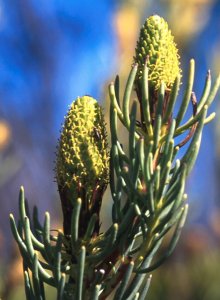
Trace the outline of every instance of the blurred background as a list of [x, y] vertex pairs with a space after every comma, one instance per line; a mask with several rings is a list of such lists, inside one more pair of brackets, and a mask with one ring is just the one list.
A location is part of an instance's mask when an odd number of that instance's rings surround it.
[[[22, 270], [18, 252], [9, 229], [8, 215], [11, 211], [17, 216], [19, 186], [24, 185], [30, 208], [37, 204], [41, 218], [47, 210], [51, 213], [52, 227], [62, 227], [61, 207], [54, 178], [54, 170], [55, 151], [60, 129], [69, 104], [78, 96], [86, 94], [97, 98], [108, 115], [108, 104], [107, 85], [118, 73], [124, 83], [131, 66], [140, 26], [150, 14], [159, 14], [167, 20], [180, 50], [183, 76], [187, 74], [188, 63], [191, 57], [196, 59], [196, 76], [194, 90], [198, 98], [201, 94], [207, 70], [212, 69], [213, 81], [220, 69], [220, 1], [212, 0], [133, 0], [77, 1], [10, 0], [4, 1], [0, 0], [0, 277], [0, 299], [24, 299]], [[202, 147], [195, 167], [188, 181], [187, 190], [190, 207], [189, 215], [179, 244], [173, 256], [158, 270], [153, 273], [153, 279], [149, 294], [149, 299], [215, 300], [220, 299], [220, 140], [220, 119], [217, 114], [215, 121], [207, 126], [204, 131]], [[103, 220], [108, 220], [111, 213], [109, 195], [107, 193], [103, 211]], [[220, 114], [219, 94], [217, 100], [211, 109]], [[54, 299], [53, 291], [49, 291], [50, 299]], [[107, 222], [103, 221], [103, 226], [107, 226]]]

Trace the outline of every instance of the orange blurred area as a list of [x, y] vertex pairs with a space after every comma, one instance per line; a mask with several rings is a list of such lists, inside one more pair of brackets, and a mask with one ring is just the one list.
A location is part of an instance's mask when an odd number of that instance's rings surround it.
[[5, 148], [9, 142], [11, 137], [11, 131], [8, 123], [4, 120], [0, 120], [0, 150]]
[[123, 65], [127, 65], [129, 60], [131, 64], [131, 61], [133, 56], [134, 46], [136, 42], [138, 36], [139, 20], [140, 16], [138, 11], [137, 8], [133, 7], [125, 6], [124, 8], [118, 11], [115, 15], [113, 22], [116, 34], [116, 36], [118, 40], [118, 50], [120, 57], [120, 58], [125, 62], [118, 67], [124, 68], [123, 67]]

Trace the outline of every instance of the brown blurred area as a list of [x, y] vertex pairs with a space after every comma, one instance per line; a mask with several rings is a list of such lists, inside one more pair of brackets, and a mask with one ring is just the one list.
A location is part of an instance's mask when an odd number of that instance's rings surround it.
[[192, 38], [204, 28], [210, 17], [209, 9], [214, 2], [214, 0], [177, 0], [179, 1], [171, 0], [161, 0], [162, 6], [166, 6], [167, 16], [168, 21], [171, 25], [172, 31], [178, 43], [182, 43], [180, 44], [183, 45], [191, 41]]
[[13, 149], [11, 149], [12, 133], [10, 125], [6, 120], [2, 119], [0, 119], [0, 187], [3, 187], [17, 171], [18, 171], [20, 167], [20, 163], [17, 159], [13, 153]]

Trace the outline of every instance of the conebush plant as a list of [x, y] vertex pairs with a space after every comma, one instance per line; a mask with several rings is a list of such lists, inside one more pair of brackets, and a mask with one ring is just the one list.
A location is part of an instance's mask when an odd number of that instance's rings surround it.
[[[193, 58], [189, 64], [189, 73], [187, 78], [182, 78], [178, 50], [171, 33], [165, 20], [159, 16], [153, 15], [147, 19], [141, 29], [134, 55], [134, 61], [121, 99], [119, 75], [109, 86], [110, 106], [110, 123], [111, 145], [107, 146], [107, 136], [102, 109], [96, 100], [89, 96], [79, 97], [71, 104], [63, 125], [57, 149], [56, 168], [56, 177], [63, 213], [63, 230], [51, 231], [50, 224], [50, 214], [46, 211], [43, 225], [39, 223], [37, 206], [34, 209], [33, 218], [29, 215], [23, 187], [21, 187], [19, 197], [19, 219], [16, 223], [12, 214], [10, 216], [11, 229], [23, 259], [24, 282], [27, 299], [46, 299], [44, 288], [46, 284], [52, 286], [57, 290], [57, 300], [66, 299], [86, 300], [106, 299], [110, 296], [115, 300], [147, 299], [147, 294], [152, 274], [172, 253], [177, 243], [187, 215], [188, 207], [185, 191], [186, 180], [192, 169], [197, 157], [201, 142], [203, 127], [215, 117], [214, 113], [207, 115], [208, 110], [216, 95], [220, 82], [219, 76], [212, 86], [210, 71], [207, 74], [201, 98], [197, 101], [193, 88], [195, 65]], [[112, 222], [106, 231], [100, 232], [100, 212], [103, 196], [108, 184], [110, 185], [112, 199]], [[127, 148], [119, 139], [118, 121], [127, 131]], [[182, 80], [186, 85], [182, 100], [178, 95]], [[169, 241], [165, 249], [160, 247], [168, 233]], [[190, 117], [186, 119], [186, 110], [192, 110]], [[135, 92], [136, 100], [132, 99]], [[185, 145], [182, 152], [178, 151]]]

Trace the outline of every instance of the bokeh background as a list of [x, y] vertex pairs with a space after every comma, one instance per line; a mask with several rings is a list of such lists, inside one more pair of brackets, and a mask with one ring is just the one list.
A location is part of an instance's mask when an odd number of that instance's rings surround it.
[[[213, 81], [220, 70], [220, 1], [214, 0], [127, 0], [122, 1], [116, 0], [95, 1], [83, 0], [48, 1], [40, 0], [0, 0], [0, 7], [0, 277], [0, 298], [9, 300], [24, 299], [21, 262], [9, 228], [8, 216], [11, 211], [17, 216], [18, 194], [20, 185], [24, 185], [30, 208], [37, 204], [42, 219], [45, 211], [50, 211], [54, 228], [62, 226], [61, 208], [54, 178], [54, 170], [55, 151], [61, 125], [69, 104], [78, 96], [86, 94], [97, 98], [105, 108], [107, 123], [108, 105], [107, 85], [118, 74], [125, 81], [131, 65], [140, 26], [149, 15], [156, 13], [165, 18], [169, 23], [180, 51], [183, 76], [187, 74], [187, 69], [190, 58], [196, 58], [196, 76], [194, 90], [197, 96], [201, 95], [207, 70], [212, 69]], [[220, 300], [220, 143], [220, 94], [212, 107], [213, 111], [217, 111], [217, 119], [205, 128], [201, 150], [195, 167], [188, 181], [187, 190], [190, 207], [189, 215], [179, 244], [172, 257], [158, 270], [153, 273], [153, 279], [149, 294], [149, 299]], [[103, 226], [107, 226], [107, 222], [111, 209], [107, 193], [103, 211]], [[54, 299], [53, 291], [49, 291], [49, 299]]]

